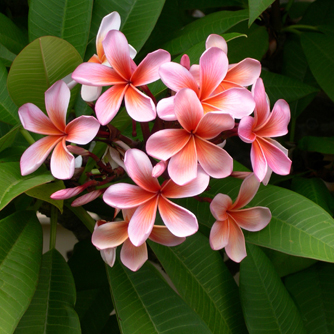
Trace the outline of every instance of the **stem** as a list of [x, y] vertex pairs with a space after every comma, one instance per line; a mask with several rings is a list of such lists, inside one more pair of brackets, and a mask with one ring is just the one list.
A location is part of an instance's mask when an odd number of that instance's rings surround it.
[[89, 230], [91, 232], [93, 232], [94, 231], [95, 221], [87, 212], [85, 209], [79, 206], [80, 207], [73, 207], [69, 204], [65, 203], [66, 207], [72, 211], [83, 223]]
[[34, 145], [35, 141], [34, 139], [28, 131], [23, 128], [21, 128], [20, 131], [23, 136], [31, 146], [33, 143]]
[[58, 209], [54, 206], [52, 204], [51, 208], [50, 227], [50, 237], [49, 250], [55, 249], [56, 241], [57, 226], [58, 214]]
[[140, 124], [144, 140], [145, 144], [148, 139], [150, 135], [149, 125], [148, 122], [140, 122]]
[[[282, 29], [283, 32], [287, 31], [292, 32], [294, 32], [296, 30], [300, 33], [298, 30], [299, 29], [314, 31], [320, 32], [319, 31], [317, 27], [308, 25], [296, 24]], [[292, 31], [293, 29], [294, 31]]]
[[155, 105], [157, 105], [157, 102], [154, 96], [149, 89], [147, 85], [143, 85], [145, 86], [141, 86], [142, 90], [152, 99]]

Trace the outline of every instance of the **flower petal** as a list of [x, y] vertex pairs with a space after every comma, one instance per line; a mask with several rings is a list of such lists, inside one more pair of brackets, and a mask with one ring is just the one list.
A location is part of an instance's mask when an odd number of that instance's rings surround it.
[[69, 179], [73, 176], [75, 167], [75, 160], [73, 155], [67, 150], [65, 138], [63, 138], [56, 146], [52, 154], [51, 159], [50, 169], [53, 176], [59, 179]]
[[84, 101], [88, 102], [92, 102], [96, 100], [101, 94], [102, 90], [102, 87], [83, 85], [82, 84], [81, 91], [81, 96]]
[[21, 157], [20, 162], [21, 174], [24, 176], [34, 172], [39, 168], [48, 156], [51, 151], [58, 142], [62, 140], [62, 136], [48, 136], [39, 140], [32, 145], [25, 151]]
[[108, 222], [96, 227], [93, 232], [91, 239], [94, 246], [101, 250], [101, 249], [112, 248], [116, 247], [123, 243], [128, 237], [128, 233], [127, 231], [128, 227], [128, 223], [124, 221], [116, 221], [114, 222]]
[[265, 90], [263, 82], [261, 78], [259, 78], [253, 86], [252, 89], [252, 94], [253, 94], [256, 105], [254, 113], [255, 121], [254, 126], [257, 127], [261, 126], [268, 119], [270, 111], [270, 104], [267, 96]]
[[140, 91], [131, 84], [125, 94], [125, 105], [128, 113], [133, 120], [140, 122], [147, 122], [156, 119], [156, 113], [155, 106], [151, 98], [146, 95]]
[[166, 226], [164, 226], [154, 225], [151, 233], [149, 237], [149, 239], [150, 239], [155, 242], [166, 246], [175, 246], [180, 244], [186, 240], [185, 237], [178, 237], [171, 233]]
[[222, 132], [233, 128], [235, 124], [234, 120], [229, 114], [213, 113], [206, 113], [200, 121], [196, 130], [196, 135], [204, 139], [211, 139], [217, 136]]
[[210, 96], [211, 94], [218, 86], [224, 78], [227, 72], [228, 66], [228, 61], [227, 56], [225, 52], [219, 48], [215, 47], [211, 47], [203, 53], [200, 59], [200, 99], [202, 100]]
[[163, 64], [171, 61], [170, 53], [164, 50], [160, 49], [155, 51], [148, 54], [142, 61], [138, 66], [132, 75], [131, 81], [134, 86], [142, 86], [160, 79], [159, 72], [159, 67]]
[[148, 156], [143, 152], [137, 149], [131, 149], [126, 151], [124, 161], [126, 168], [127, 173], [136, 184], [140, 187], [148, 192], [155, 194], [160, 190], [160, 185], [156, 178], [152, 177], [152, 168], [153, 168]]
[[197, 232], [198, 228], [198, 223], [196, 218], [194, 214], [170, 201], [162, 196], [160, 199], [158, 207], [159, 207], [159, 211], [162, 219], [166, 226], [170, 231], [173, 234], [178, 237], [185, 237], [193, 234]]
[[230, 210], [229, 213], [233, 218], [238, 225], [242, 228], [253, 232], [261, 230], [268, 225], [271, 219], [271, 213], [269, 209], [265, 207], [255, 207], [241, 210]]
[[132, 244], [130, 240], [126, 240], [123, 245], [120, 254], [120, 258], [123, 264], [128, 268], [133, 271], [135, 271], [139, 270], [146, 261], [148, 259], [148, 255], [146, 243], [143, 243], [141, 246], [137, 247]]
[[160, 100], [157, 105], [157, 110], [158, 116], [162, 119], [166, 121], [173, 121], [177, 120], [176, 116], [174, 112], [174, 96], [170, 96], [172, 97], [165, 98]]
[[116, 248], [108, 248], [110, 249], [105, 249], [100, 251], [101, 256], [104, 262], [107, 264], [111, 267], [114, 265], [116, 258]]
[[67, 125], [65, 130], [67, 134], [66, 140], [73, 143], [84, 145], [88, 143], [93, 140], [100, 128], [100, 123], [92, 116], [80, 116], [72, 121]]
[[253, 133], [254, 119], [253, 117], [249, 116], [245, 116], [240, 120], [238, 128], [238, 135], [242, 141], [246, 142], [247, 143], [253, 143], [256, 138], [256, 134]]
[[59, 130], [43, 112], [35, 105], [31, 103], [27, 103], [20, 107], [18, 111], [21, 123], [26, 130], [36, 133], [48, 135], [63, 135], [63, 132]]
[[251, 162], [253, 170], [254, 173], [260, 182], [264, 179], [267, 173], [268, 164], [262, 148], [257, 139], [252, 143], [251, 150]]
[[143, 244], [147, 239], [151, 233], [153, 226], [155, 221], [157, 208], [159, 200], [159, 197], [156, 197], [139, 206], [133, 215], [129, 223], [128, 229], [128, 233], [130, 241], [137, 247]]
[[228, 219], [227, 219], [223, 221], [216, 221], [213, 225], [210, 231], [210, 237], [209, 235], [210, 245], [213, 250], [219, 250], [227, 246], [229, 242], [229, 226]]
[[189, 133], [182, 129], [164, 129], [166, 130], [161, 130], [157, 132], [150, 136], [146, 144], [146, 150], [149, 155], [157, 159], [163, 160], [167, 160], [174, 155], [184, 148], [184, 147], [188, 142], [191, 137]]
[[167, 167], [167, 162], [163, 160], [162, 160], [154, 166], [152, 170], [152, 177], [158, 178], [159, 177], [164, 173]]
[[180, 64], [188, 70], [190, 69], [190, 59], [188, 55], [186, 54], [185, 54], [181, 57]]
[[96, 115], [99, 121], [102, 125], [106, 125], [114, 118], [118, 111], [121, 105], [123, 98], [128, 87], [128, 85], [115, 85], [110, 88], [100, 96], [96, 103], [95, 107]]
[[223, 221], [227, 219], [227, 210], [231, 207], [232, 203], [232, 202], [231, 198], [227, 195], [219, 193], [215, 196], [210, 204], [210, 210], [212, 214], [217, 221]]
[[228, 52], [228, 48], [227, 44], [225, 40], [222, 36], [215, 34], [210, 34], [207, 39], [206, 42], [206, 49], [208, 49], [211, 47], [216, 47], [221, 49], [222, 50], [227, 54]]
[[47, 112], [51, 121], [60, 131], [64, 131], [66, 124], [66, 118], [67, 110], [70, 99], [70, 90], [66, 84], [66, 83], [61, 80], [59, 80], [50, 87], [45, 93], [45, 103]]

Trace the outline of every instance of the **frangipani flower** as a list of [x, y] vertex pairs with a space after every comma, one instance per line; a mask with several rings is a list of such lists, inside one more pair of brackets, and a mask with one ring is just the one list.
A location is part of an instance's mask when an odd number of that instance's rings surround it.
[[45, 93], [45, 103], [48, 117], [36, 106], [28, 102], [19, 108], [19, 117], [24, 128], [29, 131], [41, 134], [47, 135], [47, 137], [42, 138], [32, 145], [23, 153], [20, 163], [22, 175], [26, 175], [31, 173], [38, 169], [45, 160], [53, 148], [55, 148], [51, 157], [51, 172], [57, 179], [68, 179], [72, 177], [75, 169], [75, 161], [74, 157], [68, 150], [66, 146], [66, 141], [82, 145], [89, 143], [96, 135], [100, 127], [98, 122], [93, 116], [81, 116], [75, 119], [66, 125], [66, 117], [67, 109], [70, 98], [70, 91], [66, 84], [60, 80], [51, 86]]
[[271, 113], [270, 106], [265, 90], [262, 79], [258, 79], [252, 90], [256, 104], [254, 112], [254, 117], [248, 116], [244, 117], [239, 123], [238, 132], [239, 137], [246, 143], [252, 143], [251, 152], [251, 161], [254, 173], [260, 181], [264, 180], [268, 172], [268, 168], [280, 175], [285, 175], [289, 174], [291, 166], [291, 161], [287, 155], [287, 150], [280, 144], [276, 141], [270, 138], [285, 135], [288, 131], [287, 127], [290, 120], [290, 108], [286, 101], [281, 99], [276, 102]]
[[171, 180], [165, 181], [161, 186], [156, 178], [152, 177], [152, 165], [147, 155], [143, 152], [137, 149], [131, 149], [126, 151], [124, 163], [128, 174], [137, 185], [122, 183], [111, 185], [104, 194], [103, 198], [106, 203], [114, 208], [123, 209], [137, 208], [129, 222], [128, 233], [130, 241], [137, 247], [143, 244], [151, 233], [156, 216], [156, 210], [158, 209], [163, 221], [170, 232], [179, 237], [185, 237], [194, 234], [198, 228], [198, 223], [194, 214], [189, 211], [170, 201], [168, 198], [183, 198], [197, 195], [204, 191], [207, 187], [209, 182], [209, 176], [198, 166], [197, 178], [186, 185], [182, 187], [178, 185]]
[[[146, 242], [137, 247], [130, 241], [128, 234], [128, 225], [136, 209], [124, 209], [123, 212], [124, 221], [115, 221], [111, 222], [99, 221], [96, 224], [92, 237], [92, 242], [101, 252], [102, 257], [106, 263], [113, 267], [116, 255], [115, 256], [116, 247], [123, 244], [120, 254], [120, 258], [123, 264], [132, 271], [137, 271], [146, 261], [148, 257]], [[186, 239], [183, 237], [177, 237], [170, 232], [165, 226], [154, 225], [148, 239], [166, 246], [175, 246], [180, 244]]]
[[106, 57], [112, 68], [101, 64], [91, 63], [82, 63], [72, 74], [73, 79], [80, 83], [95, 86], [105, 86], [112, 85], [112, 87], [102, 94], [97, 101], [95, 107], [97, 117], [101, 124], [105, 125], [111, 121], [119, 110], [124, 96], [126, 109], [129, 114], [135, 121], [144, 122], [153, 120], [156, 116], [155, 106], [151, 98], [144, 94], [136, 87], [145, 85], [159, 79], [158, 70], [161, 64], [170, 61], [170, 54], [164, 50], [158, 50], [148, 54], [141, 63], [137, 67], [130, 57], [128, 43], [124, 35], [120, 32], [116, 30], [110, 30], [102, 43]]
[[232, 129], [235, 123], [232, 117], [228, 114], [216, 113], [217, 112], [204, 114], [203, 108], [195, 92], [188, 88], [184, 88], [177, 93], [174, 100], [174, 110], [176, 117], [183, 129], [167, 129], [156, 132], [148, 139], [146, 147], [147, 153], [155, 158], [165, 161], [169, 159], [168, 170], [170, 176], [173, 181], [180, 185], [184, 185], [197, 177], [197, 166], [198, 162], [206, 173], [211, 176], [217, 178], [223, 178], [228, 176], [232, 171], [233, 165], [233, 161], [229, 154], [222, 148], [208, 141], [209, 140], [219, 135], [222, 131]]
[[[234, 88], [217, 94], [213, 94], [226, 75], [228, 68], [228, 60], [225, 52], [217, 47], [212, 47], [204, 52], [200, 58], [200, 63], [196, 70], [193, 64], [189, 71], [183, 65], [172, 62], [161, 65], [159, 72], [161, 79], [167, 87], [176, 92], [180, 91], [183, 88], [189, 88], [195, 92], [200, 100], [205, 113], [212, 111], [217, 111], [229, 114], [235, 118], [241, 118], [250, 114], [253, 110], [255, 104], [250, 92], [244, 88]], [[157, 111], [160, 118], [169, 121], [175, 120], [176, 118], [173, 108], [174, 96], [160, 100], [158, 104]]]
[[233, 204], [229, 196], [222, 194], [217, 194], [210, 204], [210, 210], [216, 221], [213, 225], [210, 232], [210, 245], [213, 250], [218, 250], [225, 247], [226, 254], [235, 262], [240, 262], [246, 255], [245, 240], [241, 228], [251, 231], [258, 231], [264, 228], [271, 221], [271, 214], [269, 209], [264, 207], [256, 207], [244, 209], [240, 209], [249, 203], [255, 195], [259, 187], [260, 183], [257, 179], [254, 174], [250, 174], [243, 182], [240, 188], [238, 196]]

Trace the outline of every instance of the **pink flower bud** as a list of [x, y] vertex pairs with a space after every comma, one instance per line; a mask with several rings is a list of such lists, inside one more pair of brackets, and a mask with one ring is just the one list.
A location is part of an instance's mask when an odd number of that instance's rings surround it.
[[60, 200], [64, 200], [75, 196], [81, 193], [86, 188], [83, 186], [78, 186], [78, 187], [63, 189], [60, 190], [54, 193], [50, 196], [51, 199]]
[[72, 207], [76, 207], [84, 205], [94, 200], [104, 193], [105, 189], [97, 189], [99, 190], [95, 190], [81, 196], [74, 200], [71, 205]]
[[188, 55], [186, 54], [185, 54], [181, 57], [180, 64], [188, 70], [190, 69], [190, 60]]
[[154, 166], [152, 170], [152, 177], [156, 177], [156, 178], [162, 175], [162, 173], [166, 170], [167, 164], [167, 162], [162, 160]]
[[78, 146], [71, 145], [67, 145], [67, 149], [68, 149], [70, 153], [72, 153], [83, 156], [89, 156], [90, 152], [89, 151], [82, 148]]

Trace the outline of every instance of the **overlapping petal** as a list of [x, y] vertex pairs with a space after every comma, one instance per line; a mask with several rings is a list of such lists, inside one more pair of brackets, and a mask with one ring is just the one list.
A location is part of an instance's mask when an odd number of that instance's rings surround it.
[[157, 243], [167, 246], [175, 246], [180, 244], [186, 240], [185, 237], [178, 237], [173, 234], [168, 230], [166, 226], [154, 225], [151, 233], [149, 237], [149, 239]]
[[210, 204], [210, 210], [212, 214], [217, 221], [223, 221], [227, 219], [227, 210], [231, 207], [232, 203], [232, 201], [230, 197], [224, 194], [218, 193], [214, 198]]
[[64, 136], [61, 141], [57, 144], [52, 154], [51, 159], [50, 167], [52, 175], [59, 179], [69, 179], [73, 176], [75, 167], [75, 161], [74, 157], [68, 150], [66, 146], [66, 141]]
[[157, 110], [158, 116], [162, 119], [166, 121], [172, 121], [177, 120], [174, 110], [174, 96], [170, 96], [172, 97], [165, 98], [160, 100], [157, 105]]
[[229, 230], [230, 232], [228, 219], [227, 219], [223, 221], [216, 221], [213, 225], [211, 229], [209, 239], [211, 248], [214, 250], [219, 250], [227, 246], [229, 242]]
[[245, 243], [245, 239], [242, 231], [240, 227], [235, 223], [231, 217], [229, 217], [229, 242], [227, 246], [225, 248], [226, 253], [229, 257], [231, 259], [235, 262], [241, 262], [243, 258], [245, 258], [247, 254], [246, 251]]
[[72, 121], [66, 126], [65, 131], [67, 134], [66, 140], [74, 143], [84, 145], [88, 143], [93, 140], [97, 133], [100, 127], [99, 123], [94, 117], [90, 116], [82, 116], [77, 118]]
[[81, 96], [84, 101], [88, 102], [92, 102], [96, 100], [101, 94], [102, 90], [102, 87], [83, 85], [82, 84], [81, 92]]
[[133, 245], [129, 239], [124, 242], [120, 254], [121, 262], [128, 268], [133, 271], [137, 271], [144, 264], [148, 258], [147, 247], [145, 242], [141, 246], [137, 247]]
[[260, 145], [257, 139], [252, 143], [251, 150], [251, 162], [253, 169], [253, 171], [256, 176], [260, 182], [264, 179], [267, 173], [268, 167], [267, 161], [261, 146]]
[[270, 111], [270, 104], [267, 96], [265, 90], [263, 82], [261, 78], [259, 78], [255, 83], [252, 88], [252, 94], [253, 94], [256, 105], [256, 111], [254, 114], [255, 123], [254, 127], [260, 126], [261, 125], [268, 119]]
[[228, 48], [227, 44], [225, 40], [222, 36], [215, 34], [210, 34], [207, 39], [206, 42], [206, 49], [208, 49], [211, 47], [215, 47], [219, 48], [225, 52], [227, 55], [228, 49]]
[[251, 143], [256, 139], [256, 135], [257, 134], [253, 133], [254, 122], [254, 118], [250, 116], [245, 116], [240, 120], [238, 128], [238, 134], [241, 139], [245, 142], [247, 143]]
[[253, 207], [248, 209], [238, 210], [230, 210], [229, 213], [241, 228], [245, 229], [252, 232], [261, 230], [268, 225], [271, 219], [271, 213], [269, 209], [264, 207]]

